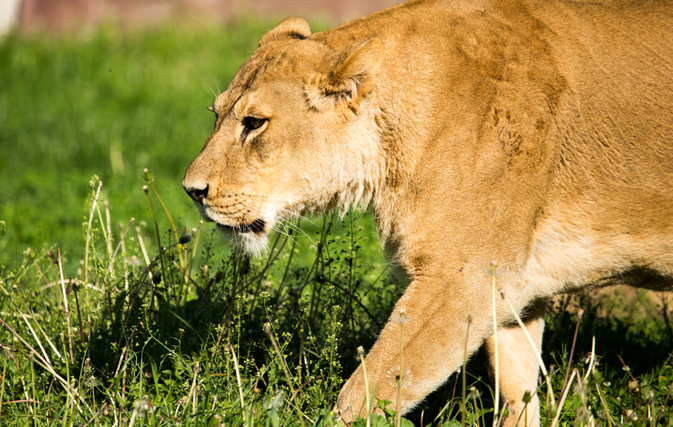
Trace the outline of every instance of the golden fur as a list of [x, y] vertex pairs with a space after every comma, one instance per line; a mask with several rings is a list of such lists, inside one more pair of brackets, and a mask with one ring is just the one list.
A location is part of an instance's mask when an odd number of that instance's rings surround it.
[[[494, 260], [501, 271], [497, 284], [524, 318], [540, 349], [543, 327], [541, 300], [560, 292], [619, 282], [660, 289], [672, 286], [673, 262], [673, 8], [670, 0], [575, 0], [419, 0], [406, 3], [314, 35], [300, 18], [289, 18], [270, 31], [212, 106], [217, 116], [215, 128], [202, 151], [188, 169], [183, 183], [204, 216], [232, 234], [240, 246], [254, 253], [264, 250], [267, 233], [282, 219], [358, 204], [373, 207], [383, 245], [411, 282], [393, 312], [404, 309], [409, 320], [404, 326], [404, 383], [401, 406], [406, 413], [461, 366], [466, 338], [469, 355], [485, 343], [491, 356], [494, 350], [490, 278], [483, 272]], [[521, 396], [537, 388], [538, 364], [534, 354], [501, 297], [496, 298], [501, 393], [511, 410], [506, 425], [516, 425], [522, 407]], [[366, 358], [370, 390], [377, 386], [377, 398], [397, 401], [394, 373], [399, 367], [400, 324], [390, 320]], [[343, 387], [337, 405], [346, 422], [364, 411], [364, 379], [358, 369]], [[536, 397], [529, 407], [527, 425], [539, 425]]]

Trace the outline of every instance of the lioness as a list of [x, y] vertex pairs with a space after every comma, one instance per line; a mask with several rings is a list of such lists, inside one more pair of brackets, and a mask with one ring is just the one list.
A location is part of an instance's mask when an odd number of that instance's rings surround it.
[[[304, 19], [288, 18], [269, 31], [211, 108], [216, 116], [215, 128], [202, 151], [187, 170], [183, 185], [205, 218], [233, 236], [242, 249], [258, 254], [267, 246], [267, 235], [282, 219], [358, 204], [372, 206], [383, 245], [411, 282], [392, 315], [405, 312], [401, 409], [407, 413], [462, 365], [465, 344], [470, 355], [485, 343], [489, 355], [495, 356], [491, 279], [484, 272], [494, 260], [501, 272], [496, 284], [523, 318], [540, 351], [543, 329], [543, 300], [557, 293], [619, 282], [659, 289], [671, 287], [673, 272], [673, 5], [671, 1], [497, 0], [414, 0], [313, 35]], [[500, 389], [511, 410], [505, 425], [539, 425], [538, 401], [535, 395], [522, 420], [523, 392], [537, 390], [539, 368], [536, 355], [500, 294], [495, 298]], [[400, 359], [400, 323], [390, 320], [366, 358], [369, 382], [377, 397], [395, 402]], [[365, 414], [363, 374], [357, 369], [341, 390], [337, 405], [346, 422]]]

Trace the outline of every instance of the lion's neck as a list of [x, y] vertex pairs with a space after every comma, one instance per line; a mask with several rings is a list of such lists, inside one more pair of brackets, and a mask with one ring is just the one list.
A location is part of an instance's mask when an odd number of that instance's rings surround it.
[[374, 210], [381, 242], [389, 253], [393, 256], [405, 246], [403, 238], [406, 219], [412, 217], [411, 205], [404, 202], [411, 200], [410, 196], [413, 192], [411, 188], [424, 148], [419, 142], [418, 136], [425, 132], [415, 125], [412, 112], [391, 102], [387, 102], [385, 107], [378, 105], [374, 118], [379, 136], [378, 142], [380, 147], [379, 171], [372, 197], [371, 204]]

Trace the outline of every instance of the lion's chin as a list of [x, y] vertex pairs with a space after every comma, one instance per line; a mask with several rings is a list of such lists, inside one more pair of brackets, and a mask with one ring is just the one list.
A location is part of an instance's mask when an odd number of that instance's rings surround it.
[[218, 224], [217, 227], [224, 235], [234, 243], [236, 250], [246, 253], [253, 257], [260, 257], [268, 251], [268, 240], [267, 233], [263, 232], [253, 232], [249, 229]]

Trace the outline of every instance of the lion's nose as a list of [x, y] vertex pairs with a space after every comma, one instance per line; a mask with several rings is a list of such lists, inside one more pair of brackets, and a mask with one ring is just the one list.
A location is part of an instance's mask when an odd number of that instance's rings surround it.
[[195, 202], [202, 203], [205, 198], [206, 198], [208, 194], [209, 187], [207, 184], [204, 189], [200, 189], [184, 187], [184, 188], [187, 193]]

